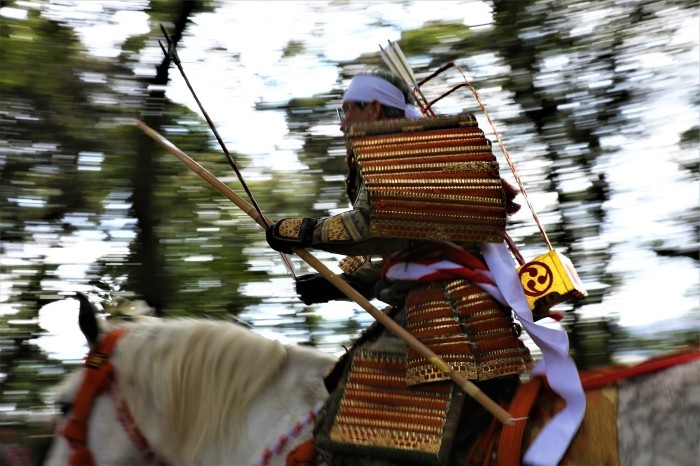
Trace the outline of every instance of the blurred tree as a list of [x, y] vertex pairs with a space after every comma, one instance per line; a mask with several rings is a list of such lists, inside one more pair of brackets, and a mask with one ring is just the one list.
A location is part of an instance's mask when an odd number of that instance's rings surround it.
[[[680, 23], [667, 20], [662, 12], [672, 5], [653, 0], [628, 3], [615, 1], [599, 2], [595, 8], [572, 1], [540, 1], [512, 2], [505, 0], [494, 0], [494, 34], [499, 37], [498, 50], [509, 70], [503, 82], [534, 128], [534, 144], [544, 144], [544, 154], [549, 170], [543, 175], [549, 184], [539, 188], [556, 194], [560, 222], [547, 227], [553, 246], [561, 248], [576, 265], [584, 281], [606, 284], [590, 290], [585, 304], [597, 303], [622, 280], [606, 271], [612, 245], [600, 243], [595, 249], [585, 244], [587, 238], [600, 238], [605, 216], [603, 205], [609, 198], [609, 186], [599, 160], [611, 150], [603, 149], [601, 138], [622, 133], [633, 136], [640, 131], [638, 121], [626, 111], [633, 102], [640, 103], [645, 97], [634, 83], [644, 77], [644, 71], [629, 64], [637, 46], [634, 37], [671, 35]], [[573, 356], [581, 369], [610, 363], [612, 359], [611, 341], [614, 337], [607, 322], [612, 316], [593, 322], [584, 318], [578, 311], [581, 303], [577, 303], [564, 321], [569, 330]]]
[[[171, 315], [208, 314], [221, 317], [239, 313], [252, 300], [242, 297], [238, 287], [264, 275], [245, 268], [246, 225], [239, 226], [240, 216], [214, 191], [200, 184], [192, 174], [129, 124], [137, 111], [152, 126], [164, 132], [186, 124], [187, 134], [179, 132], [172, 139], [186, 149], [202, 155], [202, 160], [221, 170], [224, 165], [213, 152], [208, 128], [188, 110], [167, 101], [163, 94], [170, 64], [164, 61], [150, 78], [137, 78], [134, 73], [143, 47], [155, 45], [141, 36], [126, 40], [116, 62], [87, 55], [74, 31], [75, 24], [68, 24], [49, 11], [47, 4], [3, 2], [3, 6], [26, 12], [26, 16], [3, 17], [0, 32], [0, 118], [0, 182], [0, 278], [7, 283], [0, 316], [0, 403], [25, 409], [43, 405], [42, 392], [64, 372], [36, 346], [36, 338], [43, 333], [36, 316], [43, 305], [61, 297], [68, 281], [75, 290], [103, 290], [106, 295], [127, 289], [132, 297], [147, 300], [160, 311], [167, 307]], [[114, 252], [97, 262], [85, 276], [66, 276], [65, 270], [85, 260], [80, 257], [55, 259], [52, 252], [93, 241], [96, 232], [113, 245]], [[179, 39], [192, 14], [210, 9], [209, 2], [153, 2], [149, 11], [152, 17], [174, 25], [173, 37]], [[119, 10], [108, 6], [102, 11], [107, 17]], [[81, 252], [90, 253], [84, 245]]]
[[99, 74], [105, 70], [102, 65], [84, 55], [72, 30], [43, 16], [38, 9], [28, 7], [26, 20], [4, 19], [0, 33], [0, 106], [2, 151], [0, 157], [0, 252], [6, 259], [0, 265], [0, 276], [14, 285], [3, 298], [5, 311], [9, 305], [14, 312], [0, 314], [0, 336], [3, 349], [0, 365], [0, 403], [25, 408], [41, 405], [41, 392], [61, 374], [55, 370], [56, 361], [50, 361], [35, 345], [33, 340], [41, 333], [36, 317], [39, 308], [57, 296], [44, 289], [44, 284], [56, 279], [58, 263], [48, 257], [52, 251], [64, 238], [74, 238], [83, 221], [100, 210], [100, 183], [89, 167], [102, 146], [97, 133], [83, 130], [90, 125], [101, 107], [91, 104], [91, 96], [104, 90], [102, 83], [87, 78], [81, 71]]
[[[137, 137], [136, 155], [133, 159], [133, 166], [129, 169], [131, 177], [132, 193], [129, 199], [131, 206], [130, 214], [136, 219], [137, 236], [131, 246], [128, 262], [138, 264], [129, 273], [125, 287], [141, 297], [155, 309], [156, 315], [160, 316], [174, 290], [165, 265], [164, 252], [159, 243], [160, 239], [156, 230], [165, 212], [154, 209], [156, 202], [155, 196], [158, 179], [156, 158], [158, 153], [157, 143], [143, 134]], [[145, 99], [140, 118], [157, 131], [161, 131], [162, 120], [166, 109], [165, 89], [168, 83], [172, 57], [166, 55], [152, 78], [142, 80], [145, 88], [151, 89]], [[201, 2], [195, 1], [176, 2], [177, 8], [173, 13], [173, 28], [169, 32], [173, 47], [177, 46], [182, 36], [190, 16], [201, 7]]]

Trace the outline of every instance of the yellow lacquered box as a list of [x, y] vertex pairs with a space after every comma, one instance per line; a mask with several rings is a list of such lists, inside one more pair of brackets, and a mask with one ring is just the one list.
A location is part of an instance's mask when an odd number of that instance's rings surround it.
[[551, 250], [518, 268], [518, 273], [530, 308], [538, 313], [544, 312], [556, 305], [566, 301], [582, 299], [588, 295], [571, 261], [562, 254], [555, 250]]

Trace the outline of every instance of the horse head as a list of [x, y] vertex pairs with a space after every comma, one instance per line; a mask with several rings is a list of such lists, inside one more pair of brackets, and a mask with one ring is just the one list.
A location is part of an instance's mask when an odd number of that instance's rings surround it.
[[[71, 464], [120, 465], [150, 464], [154, 461], [169, 464], [253, 464], [268, 452], [267, 447], [273, 444], [327, 396], [322, 376], [336, 359], [311, 348], [284, 344], [263, 337], [241, 326], [220, 320], [148, 318], [114, 324], [100, 321], [88, 299], [80, 295], [79, 324], [90, 349], [84, 367], [68, 376], [59, 389], [58, 402], [65, 410], [46, 464], [52, 466]], [[107, 370], [100, 377], [93, 374]], [[278, 451], [282, 459], [286, 451]], [[296, 446], [291, 441], [288, 450]]]
[[[123, 418], [123, 409], [112, 385], [114, 374], [96, 373], [108, 370], [99, 364], [109, 362], [110, 356], [98, 353], [104, 348], [103, 344], [112, 330], [103, 326], [99, 325], [95, 309], [85, 295], [78, 294], [77, 298], [80, 304], [78, 323], [90, 350], [84, 366], [69, 375], [57, 388], [57, 404], [62, 412], [57, 426], [55, 439], [44, 464], [48, 466], [54, 466], [74, 464], [119, 465], [129, 464], [138, 465], [152, 464], [151, 458], [142, 451], [134, 441], [133, 433], [126, 428]], [[89, 401], [84, 397], [89, 397], [90, 383], [94, 393]]]

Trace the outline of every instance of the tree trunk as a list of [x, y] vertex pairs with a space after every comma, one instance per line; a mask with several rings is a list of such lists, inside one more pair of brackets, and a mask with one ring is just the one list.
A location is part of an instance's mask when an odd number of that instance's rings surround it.
[[[135, 267], [129, 272], [128, 289], [133, 291], [155, 309], [157, 316], [162, 316], [163, 311], [167, 306], [168, 297], [172, 295], [172, 287], [156, 228], [161, 221], [161, 213], [154, 208], [154, 192], [157, 181], [156, 172], [156, 155], [160, 150], [152, 140], [144, 135], [139, 135], [132, 180], [133, 188], [131, 215], [137, 220], [137, 237], [132, 246], [129, 261]], [[167, 105], [164, 89], [169, 79], [171, 60], [166, 56], [157, 68], [156, 76], [147, 83], [152, 89], [145, 99], [140, 118], [151, 127], [159, 131], [166, 115]], [[190, 16], [201, 6], [199, 1], [181, 1], [173, 25], [173, 31], [167, 31], [175, 45], [180, 41]], [[164, 38], [161, 42], [166, 46]]]

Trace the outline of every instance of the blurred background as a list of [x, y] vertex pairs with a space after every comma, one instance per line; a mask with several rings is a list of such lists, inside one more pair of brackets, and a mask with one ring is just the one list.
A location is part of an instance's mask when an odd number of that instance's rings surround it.
[[[185, 72], [267, 217], [330, 215], [349, 208], [344, 192], [345, 152], [336, 112], [343, 90], [356, 72], [384, 67], [378, 51], [389, 40], [398, 41], [419, 80], [450, 61], [458, 65], [477, 90], [499, 132], [554, 247], [572, 259], [590, 296], [561, 306], [574, 358], [580, 369], [636, 360], [700, 341], [699, 266], [699, 20], [696, 0], [636, 0], [354, 1], [350, 0], [282, 1], [87, 0], [25, 1], [1, 0], [0, 9], [0, 440], [7, 464], [34, 464], [41, 455], [48, 416], [54, 413], [51, 387], [82, 359], [87, 349], [77, 326], [76, 290], [88, 293], [106, 310], [121, 299], [144, 300], [160, 315], [236, 319], [264, 335], [337, 353], [371, 322], [371, 317], [351, 302], [305, 306], [296, 299], [294, 283], [277, 254], [268, 248], [260, 227], [132, 125], [137, 115], [245, 197], [176, 66], [163, 59], [161, 23], [173, 37]], [[528, 261], [547, 249], [522, 196], [523, 209], [512, 218], [507, 229]], [[492, 131], [470, 91], [458, 91], [435, 106], [438, 113], [473, 112], [492, 141]], [[435, 98], [464, 79], [453, 67], [422, 87], [427, 98]], [[504, 178], [516, 183], [497, 144], [493, 144]], [[323, 253], [317, 255], [336, 272], [339, 257]], [[297, 275], [311, 270], [294, 259]]]

